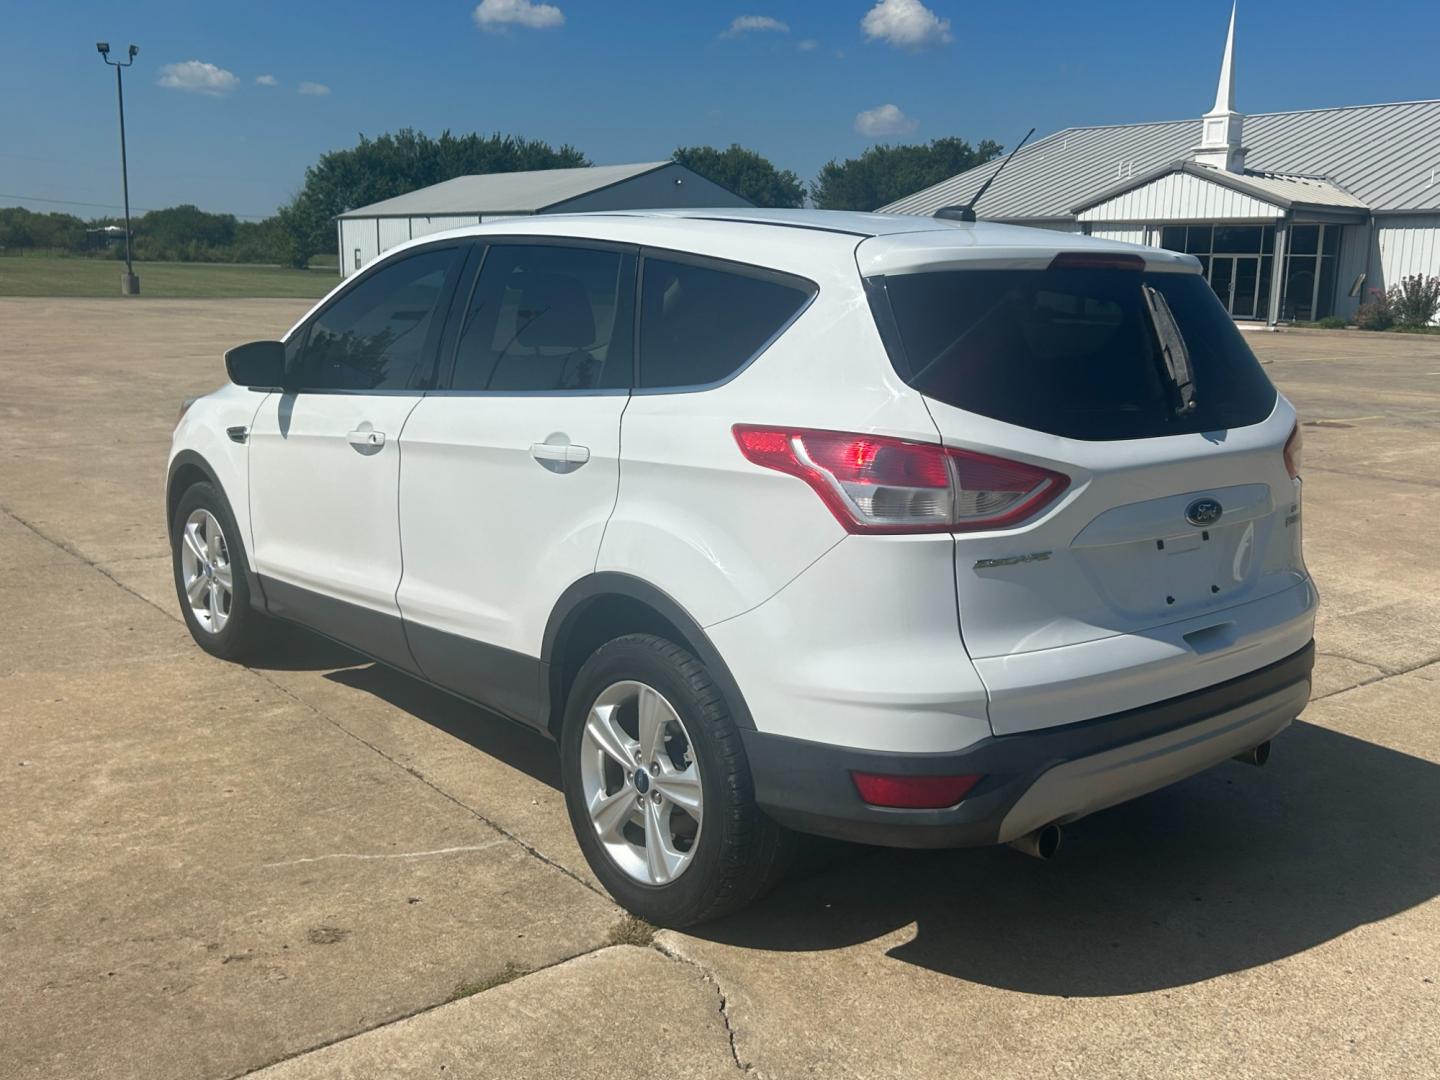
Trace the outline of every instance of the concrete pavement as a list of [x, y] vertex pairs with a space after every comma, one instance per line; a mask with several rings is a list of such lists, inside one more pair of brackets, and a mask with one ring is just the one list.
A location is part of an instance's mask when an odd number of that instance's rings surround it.
[[[160, 514], [165, 446], [178, 401], [219, 383], [224, 346], [283, 330], [303, 309], [291, 301], [0, 301], [0, 1039], [3, 1076], [228, 1077], [270, 1065], [275, 1077], [607, 1075], [1043, 1076], [1430, 1077], [1440, 1066], [1440, 748], [1440, 570], [1431, 533], [1440, 510], [1440, 339], [1352, 333], [1257, 334], [1248, 338], [1306, 419], [1306, 555], [1323, 594], [1315, 701], [1261, 771], [1235, 763], [1069, 827], [1062, 857], [1045, 865], [1004, 850], [921, 853], [847, 850], [746, 913], [693, 934], [662, 932], [651, 949], [609, 945], [621, 914], [597, 889], [572, 840], [545, 742], [297, 631], [262, 669], [223, 665], [192, 647], [177, 616]], [[513, 979], [447, 1005], [453, 992]]]

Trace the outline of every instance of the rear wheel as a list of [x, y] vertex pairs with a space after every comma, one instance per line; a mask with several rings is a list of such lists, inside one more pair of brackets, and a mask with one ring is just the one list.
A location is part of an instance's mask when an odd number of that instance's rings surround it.
[[172, 525], [172, 560], [177, 594], [185, 622], [197, 644], [208, 652], [223, 659], [238, 660], [253, 652], [260, 636], [263, 617], [252, 608], [245, 573], [246, 559], [239, 532], [223, 496], [211, 483], [203, 482], [192, 485], [181, 497]]
[[575, 832], [592, 870], [620, 904], [647, 921], [659, 926], [685, 926], [716, 918], [748, 904], [767, 891], [783, 870], [792, 847], [792, 836], [756, 807], [748, 764], [727, 704], [703, 665], [685, 649], [653, 635], [631, 635], [606, 643], [580, 668], [569, 696], [562, 740], [562, 764], [567, 803]]

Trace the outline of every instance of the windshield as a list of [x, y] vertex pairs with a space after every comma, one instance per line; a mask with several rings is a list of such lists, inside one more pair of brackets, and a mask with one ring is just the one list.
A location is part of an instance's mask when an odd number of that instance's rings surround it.
[[888, 303], [899, 340], [889, 342], [895, 367], [908, 384], [929, 397], [981, 415], [1060, 436], [1089, 440], [1120, 440], [1222, 430], [1262, 422], [1273, 409], [1277, 394], [1235, 325], [1201, 275], [1101, 268], [1054, 268], [1042, 270], [957, 270], [894, 275], [872, 283], [872, 303]]

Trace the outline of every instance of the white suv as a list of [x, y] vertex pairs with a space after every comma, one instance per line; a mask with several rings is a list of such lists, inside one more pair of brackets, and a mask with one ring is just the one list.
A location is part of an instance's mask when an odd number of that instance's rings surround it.
[[1256, 762], [1308, 701], [1316, 594], [1301, 559], [1299, 436], [1294, 409], [1272, 386], [1189, 255], [1008, 226], [869, 214], [697, 210], [515, 219], [427, 237], [392, 250], [327, 296], [279, 342], [254, 342], [226, 354], [232, 384], [189, 405], [174, 434], [166, 499], [178, 596], [193, 637], [211, 654], [236, 659], [264, 639], [267, 616], [294, 621], [558, 740], [571, 822], [594, 872], [621, 903], [657, 925], [710, 919], [756, 898], [778, 874], [793, 830], [896, 846], [1008, 843], [1048, 856], [1063, 824], [1239, 755]]

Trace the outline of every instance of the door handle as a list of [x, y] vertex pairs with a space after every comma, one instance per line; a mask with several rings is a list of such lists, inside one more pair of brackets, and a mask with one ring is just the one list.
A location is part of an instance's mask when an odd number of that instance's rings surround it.
[[530, 451], [532, 458], [545, 467], [558, 472], [572, 471], [590, 460], [590, 448], [581, 445], [566, 443], [546, 443], [531, 444]]
[[372, 430], [367, 427], [351, 431], [346, 438], [352, 447], [362, 454], [370, 455], [378, 452], [385, 444], [386, 436], [384, 432]]

